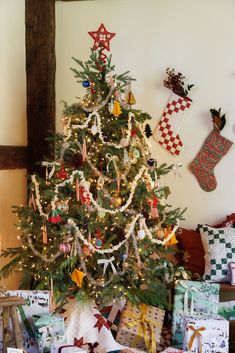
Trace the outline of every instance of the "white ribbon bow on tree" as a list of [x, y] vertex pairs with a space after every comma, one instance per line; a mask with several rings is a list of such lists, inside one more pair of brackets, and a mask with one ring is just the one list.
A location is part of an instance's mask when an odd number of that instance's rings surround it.
[[108, 158], [108, 163], [106, 168], [108, 173], [109, 173], [109, 166], [111, 162], [113, 162], [115, 171], [118, 172], [117, 163], [117, 162], [119, 159], [117, 155], [113, 155], [109, 153], [107, 153], [106, 156], [107, 160]]
[[[58, 162], [48, 162], [44, 161], [41, 163], [43, 164], [41, 165], [46, 167], [46, 179], [50, 179], [53, 175], [55, 171], [55, 167], [56, 165], [60, 166], [60, 163]], [[48, 168], [50, 167], [52, 168], [49, 174], [48, 173]]]
[[109, 259], [100, 259], [96, 262], [99, 264], [103, 264], [104, 265], [103, 270], [103, 275], [104, 277], [107, 268], [110, 263], [113, 273], [116, 274], [117, 272], [117, 271], [113, 263], [113, 262], [115, 259], [115, 257], [113, 256]]

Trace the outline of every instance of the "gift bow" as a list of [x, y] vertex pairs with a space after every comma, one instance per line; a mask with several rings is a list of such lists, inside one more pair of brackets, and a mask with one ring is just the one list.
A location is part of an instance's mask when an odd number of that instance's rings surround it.
[[107, 153], [106, 156], [107, 160], [108, 158], [108, 163], [106, 168], [108, 173], [109, 173], [109, 166], [111, 162], [113, 162], [114, 168], [116, 172], [118, 171], [117, 164], [117, 162], [119, 159], [117, 155], [113, 155], [109, 153]]
[[199, 349], [199, 353], [202, 353], [202, 335], [200, 331], [202, 331], [206, 330], [206, 328], [202, 326], [197, 329], [192, 325], [190, 325], [189, 328], [190, 329], [194, 332], [193, 333], [190, 339], [188, 346], [190, 350], [191, 350], [191, 349], [193, 345], [194, 340], [197, 336], [198, 340], [200, 340]]
[[114, 274], [118, 273], [117, 272], [117, 271], [113, 263], [113, 262], [115, 259], [115, 257], [113, 256], [109, 259], [100, 259], [96, 262], [99, 264], [103, 264], [104, 265], [103, 270], [103, 275], [104, 277], [107, 268], [109, 264], [110, 264]]
[[[140, 312], [140, 316], [138, 315], [133, 314], [130, 310], [125, 313], [130, 317], [135, 319], [135, 322], [129, 322], [125, 325], [132, 327], [136, 325], [138, 325], [138, 330], [137, 334], [138, 336], [133, 340], [133, 346], [136, 346], [135, 345], [139, 339], [139, 337], [137, 337], [143, 335], [145, 343], [149, 353], [155, 353], [156, 351], [156, 341], [154, 333], [153, 326], [161, 326], [160, 324], [153, 320], [149, 320], [147, 317], [147, 310], [148, 306], [145, 304], [140, 304], [139, 308]], [[150, 332], [150, 338], [149, 335]]]
[[[49, 162], [43, 161], [42, 164], [42, 166], [46, 166], [46, 179], [50, 179], [53, 175], [55, 171], [55, 167], [56, 165], [60, 166], [60, 163], [58, 162]], [[48, 173], [48, 167], [51, 167], [52, 168], [49, 174]]]
[[53, 339], [54, 333], [51, 326], [47, 325], [39, 328], [38, 327], [38, 332], [42, 335], [41, 338], [42, 343], [41, 343], [42, 345], [42, 349], [44, 346], [44, 342], [45, 340], [48, 336], [49, 334]]
[[[194, 287], [190, 287], [187, 285], [186, 285], [184, 281], [179, 281], [179, 283], [185, 290], [186, 288], [184, 295], [184, 315], [190, 314], [191, 316], [194, 312], [194, 292], [199, 292], [199, 290], [198, 289]], [[188, 312], [189, 306], [189, 294], [191, 294], [191, 298], [190, 313]]]

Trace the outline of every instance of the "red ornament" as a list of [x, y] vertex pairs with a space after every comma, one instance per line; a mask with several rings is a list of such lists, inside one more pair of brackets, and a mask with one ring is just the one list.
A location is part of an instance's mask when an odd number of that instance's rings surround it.
[[92, 31], [87, 33], [94, 39], [94, 40], [93, 50], [97, 50], [100, 47], [104, 48], [109, 51], [110, 51], [110, 41], [115, 35], [115, 33], [108, 32], [105, 27], [103, 23], [102, 23], [98, 29], [97, 31]]
[[131, 130], [131, 136], [134, 137], [137, 135], [138, 129], [134, 128]]
[[80, 186], [82, 187], [79, 187], [79, 194], [82, 205], [89, 205], [90, 203], [90, 199], [89, 195], [84, 187]]
[[51, 216], [48, 218], [48, 222], [50, 222], [54, 224], [61, 223], [63, 220], [59, 214], [57, 210], [52, 210]]
[[82, 247], [82, 251], [85, 257], [86, 255], [86, 257], [90, 256], [92, 251], [91, 250], [89, 246], [84, 244]]
[[61, 166], [61, 170], [56, 174], [57, 178], [62, 179], [60, 180], [64, 180], [68, 179], [69, 175], [63, 166], [62, 168]]

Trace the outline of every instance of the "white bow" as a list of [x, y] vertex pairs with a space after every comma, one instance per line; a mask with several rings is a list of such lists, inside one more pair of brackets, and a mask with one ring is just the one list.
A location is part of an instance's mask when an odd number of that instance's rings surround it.
[[42, 334], [41, 339], [41, 343], [42, 349], [43, 347], [44, 349], [45, 341], [48, 337], [49, 334], [51, 338], [51, 341], [54, 337], [54, 333], [51, 326], [47, 325], [48, 326], [44, 326], [38, 329], [38, 331], [41, 335]]
[[104, 265], [103, 270], [103, 275], [104, 277], [107, 268], [110, 263], [113, 273], [116, 274], [117, 272], [117, 271], [113, 263], [113, 262], [115, 259], [115, 257], [113, 256], [109, 259], [100, 259], [96, 262], [99, 264], [103, 264]]
[[[179, 283], [182, 287], [186, 289], [184, 295], [184, 315], [193, 315], [194, 311], [194, 293], [200, 291], [197, 288], [193, 287], [188, 287], [184, 281], [179, 281]], [[191, 300], [190, 311], [189, 308], [189, 296], [191, 293]]]
[[[56, 165], [60, 166], [60, 163], [58, 162], [49, 162], [43, 161], [42, 164], [42, 166], [46, 166], [46, 178], [49, 179], [52, 177], [55, 171], [55, 167]], [[51, 167], [52, 168], [48, 176], [48, 167]]]
[[113, 162], [115, 171], [117, 172], [117, 163], [118, 159], [119, 159], [117, 155], [113, 155], [109, 153], [108, 154], [107, 152], [106, 157], [108, 160], [109, 161], [106, 168], [108, 173], [109, 173], [109, 166], [111, 162]]
[[180, 169], [182, 166], [182, 164], [174, 164], [172, 170], [173, 168], [174, 174], [174, 176], [177, 177], [177, 176], [182, 177], [182, 175], [180, 171]]

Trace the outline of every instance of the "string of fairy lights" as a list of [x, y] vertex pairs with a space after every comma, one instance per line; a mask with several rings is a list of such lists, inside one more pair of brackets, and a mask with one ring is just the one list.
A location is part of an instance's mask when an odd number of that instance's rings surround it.
[[[160, 245], [166, 245], [174, 235], [179, 225], [178, 220], [171, 231], [167, 235], [164, 239], [159, 239], [154, 236], [161, 226], [165, 218], [156, 226], [149, 229], [142, 214], [133, 210], [128, 210], [131, 204], [140, 180], [144, 179], [149, 183], [152, 189], [156, 184], [156, 180], [153, 180], [147, 166], [143, 166], [135, 176], [130, 184], [129, 195], [124, 205], [114, 208], [107, 208], [100, 205], [97, 199], [93, 195], [90, 189], [90, 182], [86, 180], [83, 171], [78, 170], [74, 170], [68, 178], [59, 183], [55, 186], [52, 199], [50, 203], [51, 210], [56, 210], [57, 204], [61, 188], [71, 185], [75, 189], [75, 182], [79, 181], [79, 186], [83, 187], [93, 207], [99, 213], [114, 215], [121, 213], [130, 211], [134, 218], [126, 225], [124, 233], [124, 239], [117, 244], [113, 246], [102, 248], [98, 248], [91, 242], [90, 242], [77, 225], [74, 219], [69, 218], [67, 221], [67, 229], [71, 236], [70, 240], [73, 239], [75, 248], [80, 260], [80, 265], [89, 282], [94, 286], [106, 286], [111, 283], [114, 277], [125, 274], [126, 259], [128, 258], [129, 241], [132, 240], [133, 247], [138, 267], [141, 267], [141, 262], [138, 245], [138, 233], [137, 229], [144, 231], [144, 235], [154, 243]], [[65, 118], [66, 123], [63, 132], [64, 137], [62, 150], [60, 155], [62, 160], [66, 149], [70, 147], [70, 141], [73, 132], [77, 129], [87, 129], [92, 120], [97, 127], [97, 133], [102, 144], [119, 149], [124, 149], [129, 146], [133, 127], [133, 120], [136, 116], [130, 111], [128, 115], [126, 134], [119, 143], [115, 143], [105, 140], [102, 131], [102, 119], [97, 110], [106, 105], [113, 92], [112, 88], [105, 101], [95, 107], [90, 108], [82, 107], [85, 112], [89, 113], [85, 122], [81, 124], [74, 124], [69, 116]], [[110, 255], [119, 250], [123, 246], [125, 246], [125, 253], [121, 271], [116, 271], [115, 267], [113, 263], [114, 257], [109, 259], [105, 258], [97, 261], [105, 266], [111, 265], [113, 272], [105, 282], [103, 276], [101, 280], [94, 279], [92, 275], [87, 268], [87, 259], [84, 260], [84, 256], [82, 246], [87, 246], [91, 253], [97, 253], [101, 255]], [[35, 175], [32, 175], [31, 179], [35, 196], [35, 201], [39, 214], [44, 220], [48, 220], [50, 214], [43, 210], [42, 205], [39, 184]], [[52, 263], [63, 253], [59, 250], [55, 253], [48, 256], [35, 249], [30, 233], [27, 236], [27, 242], [34, 255], [38, 257], [44, 262], [48, 264]], [[147, 162], [149, 144], [141, 123], [137, 121], [136, 124], [144, 140], [144, 145], [137, 136], [135, 140], [143, 157]], [[103, 182], [108, 182], [116, 180], [102, 173], [98, 169], [92, 162], [88, 153], [86, 156], [86, 160], [96, 176]], [[57, 162], [52, 163], [42, 162], [47, 169], [51, 168], [48, 178], [52, 177], [58, 164]], [[121, 179], [125, 180], [130, 170], [131, 163], [127, 163]], [[82, 145], [77, 141], [78, 150], [82, 152]], [[109, 161], [115, 161], [115, 155], [109, 157]], [[111, 198], [106, 191], [106, 197]], [[115, 163], [114, 164], [116, 172], [118, 172]]]

